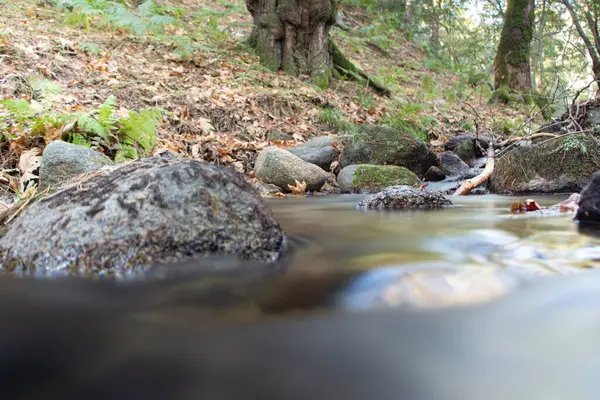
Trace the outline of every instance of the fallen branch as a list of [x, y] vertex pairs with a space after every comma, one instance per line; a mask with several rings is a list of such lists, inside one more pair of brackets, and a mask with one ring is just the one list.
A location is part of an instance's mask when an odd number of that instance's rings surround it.
[[495, 156], [493, 146], [490, 146], [487, 152], [487, 157], [488, 157], [486, 165], [482, 173], [475, 177], [466, 181], [454, 192], [453, 196], [457, 196], [466, 195], [470, 193], [474, 189], [487, 181], [491, 175], [494, 169], [495, 160]]

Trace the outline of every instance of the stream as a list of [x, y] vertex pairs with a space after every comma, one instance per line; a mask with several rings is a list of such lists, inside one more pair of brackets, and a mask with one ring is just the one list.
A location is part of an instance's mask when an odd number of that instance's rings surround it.
[[[363, 196], [346, 195], [339, 196], [275, 199], [268, 203], [284, 230], [297, 244], [289, 269], [291, 275], [303, 275], [310, 282], [343, 281], [342, 285], [334, 285], [335, 295], [328, 297], [328, 304], [336, 308], [353, 310], [405, 305], [420, 307], [442, 307], [485, 302], [505, 295], [517, 288], [535, 282], [543, 277], [554, 277], [583, 272], [596, 265], [600, 254], [600, 240], [579, 232], [571, 214], [540, 216], [534, 213], [511, 214], [508, 209], [517, 198], [491, 195], [454, 198], [456, 207], [434, 211], [384, 212], [355, 210], [355, 205]], [[568, 196], [532, 197], [543, 207], [557, 204]]]

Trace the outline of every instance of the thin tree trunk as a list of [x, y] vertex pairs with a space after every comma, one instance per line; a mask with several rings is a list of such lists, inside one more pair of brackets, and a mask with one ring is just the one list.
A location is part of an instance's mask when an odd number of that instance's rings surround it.
[[414, 13], [413, 6], [414, 8], [413, 0], [406, 0], [406, 4], [404, 18], [404, 22], [407, 27], [408, 27], [412, 26], [413, 22]]
[[434, 1], [432, 6], [431, 25], [431, 43], [434, 55], [437, 57], [439, 54], [440, 42], [439, 38], [440, 16], [438, 5], [438, 1]]
[[495, 88], [505, 87], [523, 93], [530, 93], [532, 88], [531, 76], [530, 57], [531, 43], [533, 32], [534, 0], [508, 0], [501, 37], [494, 64]]

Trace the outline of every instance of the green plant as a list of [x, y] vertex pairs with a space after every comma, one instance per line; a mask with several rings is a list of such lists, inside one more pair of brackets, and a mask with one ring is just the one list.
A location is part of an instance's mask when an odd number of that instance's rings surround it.
[[356, 127], [353, 123], [344, 118], [338, 109], [327, 107], [320, 110], [318, 117], [318, 121], [326, 125], [330, 128], [335, 130], [339, 132], [350, 133], [355, 131]]

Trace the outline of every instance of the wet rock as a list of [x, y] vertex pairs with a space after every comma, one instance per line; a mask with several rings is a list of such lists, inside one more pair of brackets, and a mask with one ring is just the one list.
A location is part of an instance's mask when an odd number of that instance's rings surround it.
[[364, 164], [358, 165], [351, 165], [344, 168], [339, 172], [337, 180], [341, 193], [374, 193], [388, 186], [403, 185], [415, 185], [419, 183], [417, 176], [407, 168], [395, 166], [387, 166]]
[[435, 166], [431, 166], [427, 171], [424, 176], [424, 180], [430, 182], [436, 182], [444, 180], [446, 176], [440, 168]]
[[582, 222], [600, 224], [600, 171], [593, 174], [589, 183], [580, 194], [579, 203], [579, 207], [575, 218]]
[[357, 164], [390, 165], [403, 166], [421, 176], [432, 166], [437, 165], [437, 159], [435, 155], [422, 140], [409, 133], [399, 131], [390, 127], [377, 125], [362, 125], [358, 133], [351, 139], [346, 141], [341, 157], [341, 167]]
[[338, 156], [337, 150], [333, 147], [333, 143], [338, 139], [334, 136], [326, 136], [322, 137], [318, 137], [298, 146], [290, 148], [288, 150], [303, 160], [312, 164], [314, 164], [320, 167], [326, 171], [330, 171], [330, 165]]
[[257, 181], [254, 185], [254, 186], [257, 190], [261, 196], [270, 196], [274, 195], [279, 192], [283, 192], [283, 189], [275, 185], [266, 183], [261, 181]]
[[43, 188], [58, 186], [67, 182], [78, 175], [100, 169], [104, 166], [112, 164], [112, 161], [102, 154], [87, 147], [58, 140], [50, 143], [45, 149], [42, 156], [40, 167], [40, 187]]
[[464, 135], [459, 135], [452, 138], [444, 144], [444, 149], [447, 151], [452, 151], [460, 157], [465, 162], [470, 166], [475, 158], [485, 156], [485, 152], [489, 147], [489, 140], [483, 137], [469, 134]]
[[369, 196], [358, 204], [356, 208], [369, 209], [423, 209], [440, 208], [452, 205], [453, 203], [441, 193], [436, 191], [427, 191], [419, 190], [410, 186], [393, 186], [387, 188], [380, 192]]
[[341, 193], [340, 189], [338, 184], [336, 175], [333, 173], [328, 173], [328, 178], [326, 182], [322, 188], [321, 191], [329, 194], [337, 194]]
[[519, 147], [506, 153], [497, 159], [495, 168], [489, 182], [489, 188], [493, 193], [506, 194], [565, 193], [580, 192], [588, 182], [591, 175], [600, 168], [600, 154], [597, 140], [587, 135], [567, 135], [558, 139], [543, 142], [525, 147]]
[[451, 151], [447, 151], [440, 154], [438, 156], [439, 163], [443, 172], [447, 176], [460, 177], [464, 176], [469, 175], [470, 171], [470, 167], [457, 155]]
[[296, 180], [300, 182], [305, 181], [307, 185], [307, 190], [314, 191], [319, 191], [327, 180], [327, 173], [321, 168], [313, 164], [307, 162], [286, 150], [285, 150], [273, 146], [265, 148], [258, 156], [255, 165], [255, 176], [266, 183], [274, 184], [289, 192], [288, 185], [295, 185]]
[[149, 158], [106, 170], [75, 187], [65, 189], [35, 203], [13, 222], [8, 232], [0, 241], [0, 269], [5, 273], [36, 276], [55, 275], [94, 275], [122, 277], [144, 271], [149, 264], [180, 261], [212, 254], [227, 254], [246, 259], [275, 260], [281, 248], [284, 236], [269, 209], [249, 182], [234, 170], [190, 160], [176, 160], [160, 158]]

